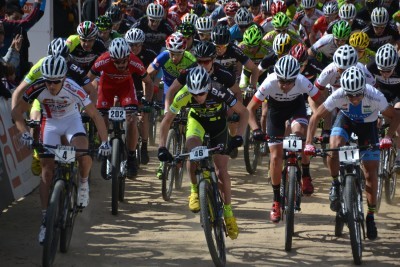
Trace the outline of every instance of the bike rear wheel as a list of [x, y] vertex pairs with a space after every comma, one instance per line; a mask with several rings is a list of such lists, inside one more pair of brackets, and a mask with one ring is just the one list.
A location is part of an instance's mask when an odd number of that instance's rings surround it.
[[390, 150], [388, 175], [385, 180], [385, 199], [388, 204], [394, 204], [395, 195], [396, 191], [397, 177], [397, 173], [393, 171], [396, 155], [396, 150], [393, 146]]
[[296, 183], [297, 180], [296, 169], [294, 166], [290, 166], [289, 168], [288, 166], [288, 183], [286, 199], [287, 206], [285, 209], [285, 218], [286, 216], [285, 225], [285, 249], [286, 251], [290, 251], [292, 247], [292, 240], [294, 232], [294, 216], [296, 189], [297, 188]]
[[208, 248], [215, 266], [225, 266], [226, 262], [225, 239], [224, 222], [223, 224], [222, 214], [218, 214], [217, 208], [216, 206], [217, 204], [215, 200], [212, 186], [209, 180], [201, 180], [199, 186], [200, 215], [202, 224], [206, 239]]
[[64, 196], [65, 188], [64, 181], [58, 180], [55, 184], [52, 192], [46, 214], [46, 218], [45, 222], [46, 228], [46, 233], [43, 248], [42, 262], [44, 267], [52, 266], [57, 250], [60, 237], [61, 223], [65, 197]]
[[[185, 160], [181, 162], [182, 166], [178, 168], [177, 166], [175, 181], [175, 189], [180, 190], [182, 187], [183, 178], [186, 168], [186, 160]], [[181, 134], [180, 139], [180, 148], [179, 146], [180, 154], [187, 152], [185, 150], [185, 148], [186, 138], [184, 134]]]
[[111, 208], [111, 214], [116, 215], [118, 214], [119, 196], [119, 186], [120, 188], [119, 176], [121, 160], [121, 146], [120, 141], [118, 138], [114, 138], [112, 142], [111, 166], [112, 184]]
[[[171, 197], [173, 189], [174, 180], [176, 175], [176, 167], [171, 165], [172, 164], [164, 163], [164, 170], [162, 182], [162, 194], [163, 198], [165, 201], [169, 201]], [[174, 129], [170, 129], [167, 136], [166, 148], [170, 151], [172, 148], [175, 155], [177, 153], [173, 150], [176, 150], [178, 139]]]
[[154, 146], [156, 142], [157, 128], [157, 123], [158, 111], [153, 109], [151, 113], [149, 115], [149, 145]]
[[245, 166], [246, 164], [246, 169], [249, 174], [253, 174], [256, 172], [260, 156], [260, 143], [254, 140], [252, 136], [252, 131], [249, 126], [247, 126], [244, 139], [243, 147]]
[[362, 258], [362, 247], [361, 226], [361, 222], [358, 209], [359, 193], [356, 188], [356, 176], [352, 174], [348, 174], [350, 175], [346, 175], [345, 180], [346, 182], [344, 190], [344, 201], [346, 208], [347, 223], [349, 229], [350, 239], [352, 251], [354, 263], [358, 265], [361, 264]]
[[75, 183], [71, 183], [72, 187], [68, 190], [67, 194], [68, 193], [65, 197], [64, 206], [64, 211], [66, 211], [66, 214], [64, 216], [65, 220], [64, 227], [61, 228], [60, 241], [60, 250], [63, 254], [67, 252], [69, 248], [75, 221], [78, 210], [77, 207], [77, 187]]

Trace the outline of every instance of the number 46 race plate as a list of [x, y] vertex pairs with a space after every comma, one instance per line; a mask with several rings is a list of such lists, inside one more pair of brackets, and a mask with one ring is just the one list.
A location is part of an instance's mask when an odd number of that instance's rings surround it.
[[200, 160], [208, 157], [208, 150], [206, 146], [200, 146], [192, 149], [190, 153], [189, 159], [193, 161], [194, 160]]

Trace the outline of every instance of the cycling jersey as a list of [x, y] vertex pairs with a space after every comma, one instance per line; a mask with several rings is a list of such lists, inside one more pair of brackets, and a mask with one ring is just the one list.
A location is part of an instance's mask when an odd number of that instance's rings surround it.
[[316, 56], [320, 51], [328, 60], [332, 61], [333, 55], [337, 48], [338, 48], [336, 44], [334, 42], [334, 38], [333, 34], [327, 34], [323, 36], [312, 45], [310, 49]]
[[400, 81], [400, 63], [398, 63], [394, 70], [393, 74], [387, 79], [383, 78], [375, 62], [372, 62], [366, 66], [370, 72], [375, 75], [376, 81], [376, 86], [374, 86], [383, 93], [389, 103], [395, 100], [397, 101], [395, 102], [399, 101], [400, 97], [400, 87], [399, 89]]
[[304, 69], [301, 73], [304, 76], [311, 82], [313, 83], [320, 73], [322, 72], [323, 68], [322, 64], [319, 62], [314, 58], [310, 58], [309, 57], [308, 62]]
[[[259, 24], [261, 25], [261, 26], [265, 33], [268, 33], [275, 30], [275, 29], [272, 24], [272, 16], [267, 18]], [[294, 32], [296, 31], [296, 30], [292, 24], [289, 24], [288, 29]]]
[[359, 62], [365, 65], [367, 65], [371, 62], [373, 62], [375, 61], [375, 57], [376, 53], [368, 48], [366, 48], [364, 53], [362, 57], [358, 59]]
[[[157, 55], [153, 50], [149, 49], [143, 47], [141, 51], [137, 56], [142, 62], [145, 68], [147, 68], [150, 64], [156, 57]], [[136, 91], [143, 91], [143, 85], [139, 75], [134, 73], [132, 75]]]
[[379, 111], [385, 111], [389, 105], [384, 95], [371, 85], [366, 84], [364, 91], [364, 95], [362, 100], [357, 106], [353, 106], [346, 95], [344, 90], [340, 88], [334, 92], [327, 98], [323, 104], [326, 109], [331, 112], [335, 109], [339, 109], [341, 113], [342, 113], [351, 120], [359, 123], [374, 122], [377, 120]]
[[[340, 79], [341, 75], [338, 71], [338, 69], [335, 64], [336, 63], [332, 62], [326, 67], [323, 70], [317, 79], [315, 83], [316, 87], [322, 90], [329, 84], [333, 87], [334, 90], [340, 87]], [[358, 62], [356, 66], [358, 68], [362, 70], [365, 74], [366, 79], [366, 83], [371, 85], [374, 86], [375, 84], [375, 79], [374, 77], [369, 71], [362, 63]]]
[[170, 56], [169, 51], [164, 51], [158, 55], [150, 65], [156, 70], [162, 68], [163, 72], [163, 80], [165, 85], [164, 88], [164, 93], [166, 93], [168, 88], [179, 75], [181, 71], [187, 68], [196, 62], [196, 58], [189, 52], [185, 51], [182, 58], [180, 62], [176, 65], [170, 60]]
[[382, 35], [378, 36], [375, 33], [372, 25], [370, 25], [366, 27], [361, 31], [365, 32], [368, 35], [370, 40], [368, 48], [376, 52], [380, 46], [387, 43], [396, 44], [394, 43], [400, 40], [400, 35], [398, 31], [396, 26], [392, 23], [389, 22], [383, 32]]
[[[265, 56], [267, 54], [271, 52], [271, 50], [267, 47], [263, 45], [259, 45], [259, 49], [258, 50], [255, 54], [251, 53], [250, 52], [247, 45], [246, 46], [243, 42], [238, 45], [238, 46], [243, 52], [244, 54], [252, 60], [254, 64], [258, 65], [262, 60]], [[244, 68], [245, 69], [248, 71], [248, 69]]]
[[[306, 16], [304, 9], [296, 13], [293, 19], [293, 21], [294, 25], [299, 26], [301, 25], [305, 31], [305, 35], [307, 35], [308, 36], [311, 31], [312, 27], [317, 19], [321, 17], [322, 16], [323, 18], [323, 12], [317, 9], [314, 9], [314, 12], [310, 17]], [[302, 38], [304, 39], [306, 36]]]
[[112, 40], [119, 37], [124, 37], [121, 34], [116, 31], [112, 30], [114, 31], [111, 31], [109, 39], [105, 41], [103, 39], [103, 42], [106, 48], [108, 48], [111, 43]]
[[224, 67], [230, 72], [236, 76], [237, 70], [236, 66], [237, 62], [240, 62], [243, 66], [247, 63], [249, 59], [238, 46], [232, 43], [229, 43], [227, 47], [226, 52], [221, 56], [217, 55], [216, 60], [216, 62], [220, 64]]
[[42, 111], [43, 118], [52, 119], [58, 119], [67, 118], [73, 116], [77, 118], [80, 118], [79, 106], [84, 107], [90, 104], [91, 102], [86, 93], [81, 87], [72, 80], [68, 78], [66, 78], [61, 89], [57, 95], [52, 95], [45, 85], [44, 79], [39, 79], [28, 88], [23, 95], [23, 99], [31, 105], [36, 98], [40, 102]]
[[224, 12], [224, 8], [221, 4], [221, 6], [217, 6], [211, 14], [210, 16], [211, 20], [215, 23], [216, 22], [220, 19], [226, 16], [226, 14]]
[[185, 15], [191, 12], [191, 10], [193, 6], [191, 3], [188, 3], [187, 8], [185, 10], [181, 11], [179, 9], [177, 5], [174, 5], [169, 8], [168, 12], [172, 12], [176, 13], [181, 20], [182, 20]]
[[311, 31], [313, 31], [316, 35], [317, 39], [318, 38], [325, 34], [326, 31], [328, 27], [328, 23], [325, 16], [322, 16], [318, 18], [312, 26]]
[[137, 28], [142, 30], [145, 34], [145, 39], [144, 46], [151, 49], [157, 53], [160, 53], [162, 47], [165, 47], [165, 41], [169, 35], [170, 35], [174, 32], [172, 28], [169, 23], [165, 20], [162, 20], [157, 30], [153, 31], [148, 25], [148, 18], [149, 17], [145, 16], [141, 18], [131, 27], [133, 28]]

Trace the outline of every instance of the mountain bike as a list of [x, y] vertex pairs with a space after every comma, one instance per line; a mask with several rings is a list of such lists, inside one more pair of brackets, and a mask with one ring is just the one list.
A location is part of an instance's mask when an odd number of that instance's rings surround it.
[[164, 105], [162, 103], [154, 102], [153, 103], [153, 107], [152, 111], [149, 115], [149, 145], [154, 146], [156, 143], [157, 129], [157, 125], [163, 109], [164, 109]]
[[340, 164], [339, 179], [340, 184], [339, 189], [340, 210], [336, 213], [335, 224], [335, 236], [340, 237], [342, 234], [344, 223], [346, 223], [349, 229], [350, 239], [354, 263], [358, 265], [361, 264], [362, 258], [362, 247], [361, 229], [365, 240], [364, 218], [363, 199], [363, 193], [365, 186], [365, 178], [360, 167], [361, 160], [359, 153], [359, 149], [373, 149], [379, 146], [379, 144], [374, 145], [360, 146], [343, 146], [339, 148], [325, 149], [317, 149], [316, 155], [323, 156], [329, 155], [326, 152], [334, 151], [338, 151]]
[[[53, 265], [59, 242], [60, 247], [60, 251], [64, 253], [68, 251], [72, 235], [74, 225], [77, 214], [83, 210], [77, 203], [78, 173], [76, 159], [81, 156], [89, 155], [95, 150], [85, 149], [77, 149], [71, 146], [61, 146], [63, 145], [52, 146], [44, 144], [34, 144], [33, 147], [41, 150], [45, 149], [55, 155], [55, 160], [57, 163], [52, 183], [48, 206], [45, 219], [46, 233], [43, 245], [42, 263], [45, 267]], [[76, 153], [83, 153], [77, 157]]]
[[[388, 204], [393, 204], [395, 196], [397, 180], [397, 173], [393, 170], [397, 153], [395, 142], [394, 141], [392, 147], [389, 149], [381, 150], [380, 155], [379, 167], [378, 172], [378, 183], [377, 194], [376, 211], [379, 212], [382, 197], [383, 193], [383, 188], [385, 188], [385, 199]], [[383, 138], [387, 129], [389, 126], [389, 124], [385, 122], [383, 117], [381, 117], [383, 125], [379, 129], [379, 133], [381, 138]]]
[[198, 183], [200, 207], [200, 218], [206, 239], [208, 248], [215, 266], [225, 266], [226, 262], [226, 257], [225, 238], [227, 235], [223, 214], [223, 210], [224, 204], [218, 186], [218, 176], [216, 175], [214, 165], [212, 161], [212, 155], [224, 151], [224, 145], [220, 145], [213, 148], [207, 148], [207, 146], [199, 146], [192, 149], [189, 153], [179, 154], [175, 155], [174, 160], [177, 163], [181, 162], [188, 157], [190, 161], [197, 162], [196, 176]]
[[[173, 155], [177, 154], [181, 154], [185, 152], [186, 134], [186, 129], [188, 109], [182, 109], [180, 113], [175, 117], [173, 121], [172, 126], [169, 131], [167, 136], [166, 147]], [[179, 164], [173, 163], [175, 162], [169, 163], [167, 162], [163, 164], [162, 173], [162, 196], [165, 201], [169, 201], [171, 197], [172, 192], [174, 183], [176, 189], [181, 189], [182, 185], [183, 177], [185, 170], [186, 161], [184, 158]]]

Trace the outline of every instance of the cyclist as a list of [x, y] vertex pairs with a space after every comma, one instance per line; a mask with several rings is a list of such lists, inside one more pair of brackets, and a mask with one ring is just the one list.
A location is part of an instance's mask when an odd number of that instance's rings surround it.
[[339, 18], [338, 13], [338, 6], [336, 1], [330, 1], [332, 2], [327, 2], [323, 7], [323, 11], [324, 15], [318, 18], [313, 25], [309, 36], [311, 45], [313, 45], [320, 37], [324, 35], [327, 29], [329, 24], [333, 21], [337, 20]]
[[244, 31], [253, 24], [253, 18], [249, 10], [243, 7], [241, 7], [236, 13], [234, 19], [234, 20], [236, 24], [229, 28], [229, 30], [231, 35], [231, 39], [233, 42], [235, 41], [239, 42], [242, 41]]
[[112, 21], [112, 30], [118, 31], [121, 34], [123, 34], [123, 30], [126, 30], [120, 25], [125, 26], [121, 24], [123, 18], [123, 14], [121, 11], [120, 7], [117, 5], [111, 5], [107, 10], [104, 15], [110, 17]]
[[[253, 136], [255, 140], [264, 141], [264, 133], [259, 127], [256, 119], [255, 112], [264, 100], [268, 97], [267, 132], [269, 136], [280, 137], [284, 136], [286, 128], [286, 121], [291, 120], [291, 131], [300, 137], [305, 137], [308, 123], [304, 94], [308, 94], [312, 100], [318, 103], [322, 102], [321, 95], [318, 89], [309, 81], [303, 75], [299, 74], [300, 70], [300, 65], [296, 59], [289, 55], [285, 55], [278, 60], [274, 68], [274, 73], [268, 76], [260, 86], [247, 107], [250, 112], [249, 119], [249, 124], [253, 132]], [[283, 153], [283, 148], [282, 141], [274, 140], [270, 140], [268, 144], [270, 152], [270, 170], [273, 192], [273, 202], [272, 209], [270, 213], [270, 219], [273, 223], [277, 223], [281, 220], [280, 199], [280, 185], [282, 173]], [[309, 156], [302, 156], [302, 190], [304, 194], [312, 194], [314, 190], [309, 170]]]
[[[243, 142], [242, 136], [247, 124], [248, 112], [241, 102], [237, 100], [231, 92], [226, 88], [222, 87], [219, 89], [212, 88], [211, 81], [206, 69], [199, 66], [190, 70], [186, 80], [186, 86], [181, 89], [175, 97], [173, 102], [161, 123], [160, 132], [160, 139], [158, 153], [158, 157], [160, 161], [172, 161], [172, 156], [165, 146], [166, 145], [167, 133], [174, 118], [181, 109], [186, 106], [190, 107], [188, 118], [186, 136], [186, 147], [188, 151], [202, 144], [205, 133], [209, 133], [212, 147], [222, 143], [226, 145], [228, 134], [227, 130], [226, 109], [228, 108], [232, 109], [240, 115], [240, 119], [237, 134], [228, 144], [228, 148], [231, 149], [241, 146]], [[224, 216], [228, 234], [231, 239], [236, 239], [238, 235], [239, 231], [236, 223], [236, 219], [233, 215], [231, 203], [231, 186], [230, 177], [228, 171], [228, 155], [218, 154], [213, 156], [214, 164], [219, 180], [224, 203]], [[189, 171], [191, 182], [191, 193], [189, 197], [189, 209], [193, 212], [199, 212], [200, 206], [198, 195], [198, 187], [195, 172], [196, 165], [188, 161], [187, 167]], [[205, 110], [205, 106], [210, 107]]]
[[383, 7], [378, 7], [372, 10], [371, 17], [371, 25], [366, 27], [361, 31], [366, 32], [369, 37], [370, 41], [369, 46], [370, 49], [376, 52], [383, 44], [390, 43], [394, 45], [397, 44], [398, 47], [400, 47], [400, 36], [397, 27], [391, 22], [389, 22], [389, 14], [387, 10]]
[[213, 25], [211, 20], [210, 17], [199, 17], [196, 21], [195, 25], [200, 42], [201, 41], [210, 41], [211, 37], [211, 32], [213, 28]]
[[156, 4], [150, 3], [147, 7], [146, 14], [148, 15], [139, 19], [132, 27], [140, 29], [144, 32], [146, 37], [144, 45], [157, 53], [160, 53], [165, 45], [165, 41], [167, 37], [173, 33], [173, 30], [169, 23], [164, 19], [164, 8], [160, 4]]
[[[12, 116], [18, 129], [22, 133], [21, 140], [24, 145], [31, 145], [33, 142], [33, 138], [30, 134], [24, 120], [24, 114], [30, 109], [32, 102], [36, 99], [39, 101], [43, 111], [42, 131], [40, 140], [43, 144], [52, 145], [60, 144], [61, 135], [65, 135], [69, 143], [76, 148], [85, 149], [89, 148], [85, 130], [81, 121], [81, 116], [79, 110], [75, 107], [78, 105], [85, 108], [85, 112], [92, 118], [95, 124], [102, 142], [99, 148], [99, 153], [103, 155], [108, 155], [111, 151], [111, 147], [107, 140], [107, 131], [104, 123], [94, 105], [89, 99], [84, 90], [73, 81], [66, 77], [67, 69], [67, 65], [63, 57], [59, 56], [55, 57], [49, 56], [42, 61], [41, 71], [43, 78], [38, 80], [25, 91], [23, 98], [18, 100], [12, 111]], [[44, 225], [50, 190], [55, 165], [54, 160], [54, 155], [49, 151], [41, 154], [40, 159], [42, 168], [42, 172], [40, 186], [40, 196], [43, 219], [39, 234], [39, 243], [42, 244], [45, 238], [46, 226]], [[91, 157], [87, 155], [79, 157], [80, 175], [80, 180], [77, 198], [77, 204], [85, 208], [89, 202], [89, 191], [88, 178], [92, 163]]]
[[319, 74], [322, 72], [322, 67], [320, 63], [316, 60], [313, 58], [309, 58], [307, 51], [307, 47], [303, 44], [299, 43], [291, 48], [289, 52], [290, 55], [297, 59], [300, 65], [300, 73], [307, 78], [310, 82], [314, 83]]
[[296, 32], [289, 29], [290, 21], [289, 17], [285, 14], [281, 12], [278, 12], [277, 14], [273, 16], [272, 20], [272, 24], [274, 28], [274, 30], [269, 32], [264, 35], [263, 40], [266, 41], [268, 46], [272, 46], [272, 43], [277, 34], [282, 33], [288, 33], [291, 38], [292, 42], [294, 42], [294, 44], [301, 43], [302, 41], [300, 37]]
[[165, 21], [166, 19], [170, 25], [172, 29], [174, 29], [183, 22], [181, 20], [177, 13], [169, 11], [170, 6], [170, 2], [167, 0], [157, 0], [153, 3], [157, 4], [161, 4], [159, 5], [163, 6], [165, 12], [164, 17]]
[[121, 35], [116, 31], [112, 30], [112, 21], [110, 17], [106, 16], [102, 15], [104, 16], [100, 16], [97, 18], [95, 23], [99, 31], [98, 30], [98, 35], [103, 42], [106, 48], [108, 48], [113, 38], [121, 37]]
[[261, 0], [248, 0], [249, 6], [249, 10], [253, 18], [253, 19], [261, 13]]
[[190, 4], [189, 5], [188, 0], [176, 0], [175, 2], [176, 4], [169, 8], [169, 12], [175, 12], [181, 20], [182, 20], [185, 14], [190, 13], [191, 7], [192, 9], [192, 4]]
[[[385, 44], [379, 48], [377, 52], [375, 57], [375, 61], [371, 61], [367, 66], [368, 70], [375, 76], [376, 80], [376, 88], [383, 93], [389, 103], [394, 106], [395, 109], [400, 109], [400, 94], [398, 88], [400, 84], [400, 68], [399, 57], [397, 53], [396, 49], [393, 45], [389, 44]], [[395, 160], [394, 170], [399, 173], [400, 169], [400, 142], [397, 137], [396, 145], [398, 154]], [[400, 129], [397, 129], [397, 133], [400, 134]]]
[[[145, 39], [145, 35], [143, 31], [139, 29], [132, 28], [125, 34], [125, 38], [127, 42], [130, 47], [131, 52], [141, 60], [146, 69], [155, 58], [156, 58], [157, 54], [152, 50], [143, 46]], [[141, 149], [140, 154], [141, 163], [145, 165], [149, 162], [148, 148], [147, 147], [149, 135], [149, 116], [147, 112], [145, 112], [141, 114], [141, 118], [142, 125], [140, 135], [142, 139]], [[134, 73], [133, 76], [134, 86], [137, 93], [138, 97], [142, 105], [146, 106], [150, 105], [143, 96], [144, 96], [144, 92], [142, 82], [139, 75]], [[158, 86], [154, 86], [153, 91], [153, 96], [158, 95]]]
[[[347, 69], [342, 75], [340, 79], [341, 87], [332, 93], [326, 100], [314, 113], [311, 118], [309, 124], [306, 145], [304, 151], [306, 155], [313, 155], [315, 152], [315, 148], [312, 144], [312, 140], [315, 134], [317, 125], [320, 119], [329, 113], [336, 109], [340, 110], [335, 121], [330, 138], [330, 148], [336, 148], [344, 145], [349, 140], [349, 136], [353, 133], [357, 134], [358, 138], [358, 144], [374, 144], [378, 143], [377, 119], [379, 110], [385, 116], [393, 120], [386, 135], [380, 142], [380, 148], [390, 148], [392, 143], [391, 138], [395, 133], [400, 121], [400, 113], [390, 106], [383, 94], [372, 86], [366, 83], [366, 79], [363, 71], [354, 66]], [[377, 231], [374, 218], [374, 213], [376, 208], [377, 180], [378, 167], [380, 154], [379, 150], [362, 150], [360, 156], [363, 160], [363, 170], [366, 180], [366, 191], [368, 210], [366, 218], [367, 233], [367, 237], [372, 240], [377, 239]], [[329, 170], [333, 179], [329, 198], [331, 202], [331, 210], [336, 212], [340, 209], [339, 205], [338, 192], [340, 184], [338, 179], [339, 173], [339, 169], [338, 152], [333, 152], [330, 157], [327, 157]]]
[[[267, 19], [267, 18], [271, 16], [271, 12], [270, 7], [271, 4], [270, 1], [261, 0], [261, 10], [259, 14], [253, 18], [253, 21], [257, 24], [261, 26], [263, 21]], [[264, 31], [265, 33], [265, 30]]]
[[221, 24], [226, 25], [230, 28], [231, 27], [232, 27], [236, 24], [235, 20], [235, 16], [240, 7], [239, 3], [235, 2], [230, 2], [225, 5], [224, 10], [226, 16], [217, 20], [217, 25]]
[[358, 12], [357, 13], [356, 18], [362, 19], [365, 22], [369, 24], [370, 24], [371, 20], [371, 14], [374, 8], [380, 6], [380, 0], [366, 0], [365, 2], [365, 6]]
[[320, 62], [327, 66], [332, 61], [333, 55], [337, 48], [345, 44], [348, 40], [350, 36], [351, 32], [351, 27], [347, 21], [340, 21], [335, 23], [332, 30], [332, 34], [327, 34], [323, 36], [315, 43], [309, 48], [308, 52], [309, 56], [316, 58]]
[[364, 65], [368, 65], [369, 63], [374, 61], [376, 53], [368, 48], [369, 43], [369, 39], [368, 35], [364, 32], [354, 32], [356, 33], [352, 33], [349, 40], [349, 44], [354, 47], [357, 52], [358, 56], [358, 61]]
[[124, 14], [123, 13], [123, 18], [120, 27], [120, 32], [126, 32], [132, 27], [135, 22], [143, 16], [145, 15], [145, 12], [138, 8], [134, 6], [133, 0], [125, 0], [125, 7], [121, 9]]
[[[279, 0], [271, 3], [271, 15], [268, 17], [263, 21], [260, 24], [263, 29], [265, 33], [267, 33], [274, 30], [274, 26], [272, 24], [273, 18], [278, 12], [286, 13], [287, 7], [285, 3], [285, 2]], [[288, 27], [289, 27], [289, 30], [296, 31], [293, 25], [290, 23]]]
[[186, 22], [184, 23], [183, 23], [177, 27], [177, 32], [181, 32], [184, 37], [186, 41], [187, 46], [186, 49], [187, 51], [191, 52], [199, 41], [194, 39], [195, 33], [196, 35], [196, 30], [194, 25]]
[[[146, 101], [150, 102], [152, 98], [153, 88], [153, 83], [150, 77], [146, 72], [146, 69], [140, 59], [130, 52], [129, 44], [122, 38], [116, 38], [110, 43], [109, 51], [103, 54], [98, 58], [88, 74], [88, 77], [92, 80], [99, 76], [100, 78], [98, 89], [98, 99], [96, 107], [101, 111], [108, 111], [114, 104], [114, 97], [118, 96], [120, 104], [128, 111], [136, 111], [138, 102], [132, 78], [132, 74], [137, 73], [144, 83], [144, 96]], [[131, 115], [127, 120], [126, 144], [128, 149], [127, 166], [127, 174], [128, 178], [134, 178], [137, 174], [137, 169], [136, 148], [138, 140], [138, 131], [136, 115]], [[107, 180], [106, 172], [107, 168], [107, 158], [103, 158], [101, 169], [101, 175]], [[107, 123], [107, 117], [104, 117], [104, 118]]]
[[217, 0], [204, 0], [204, 4], [206, 13], [204, 15], [208, 17], [209, 17], [216, 8], [217, 6], [216, 4]]
[[339, 19], [330, 23], [327, 28], [326, 33], [330, 34], [332, 31], [334, 24], [341, 20], [347, 21], [351, 27], [351, 31], [354, 32], [360, 31], [366, 27], [367, 25], [363, 20], [356, 18], [356, 7], [352, 4], [345, 4], [340, 7], [339, 12]]

